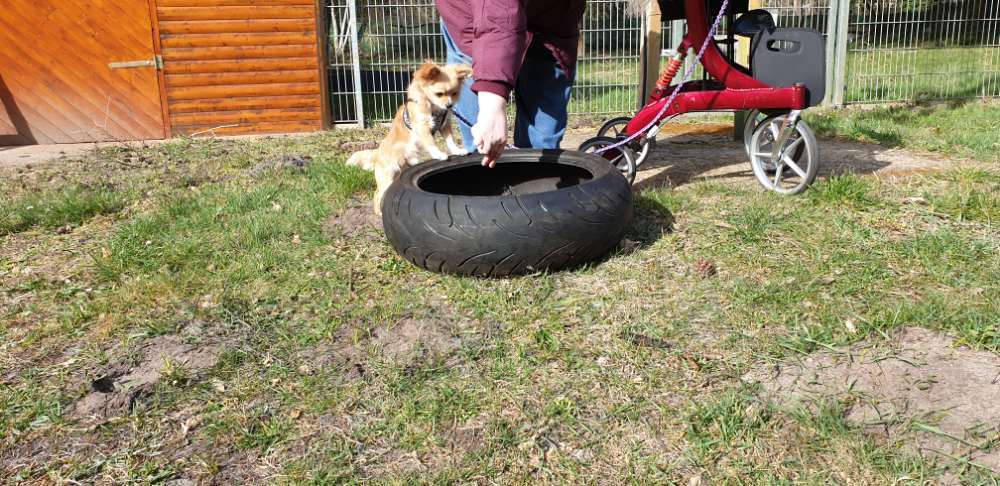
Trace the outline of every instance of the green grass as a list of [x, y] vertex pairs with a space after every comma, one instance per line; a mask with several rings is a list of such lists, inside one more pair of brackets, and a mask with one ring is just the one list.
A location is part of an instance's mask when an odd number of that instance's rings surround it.
[[0, 236], [20, 232], [36, 227], [51, 229], [67, 225], [76, 225], [96, 215], [112, 213], [120, 211], [131, 198], [127, 192], [112, 187], [104, 186], [93, 187], [80, 185], [74, 185], [54, 191], [45, 191], [28, 194], [7, 200], [0, 200]]
[[[907, 471], [912, 481], [931, 480], [935, 474], [918, 457], [882, 446], [872, 441], [856, 441], [857, 428], [845, 420], [846, 411], [842, 405], [833, 400], [820, 402], [815, 410], [800, 408], [780, 410], [765, 402], [761, 402], [755, 389], [744, 387], [725, 392], [719, 397], [699, 404], [686, 419], [690, 425], [685, 432], [686, 439], [694, 446], [689, 451], [695, 461], [704, 464], [724, 464], [712, 481], [763, 484], [786, 483], [792, 478], [798, 483], [826, 484], [839, 482], [842, 478], [832, 471], [830, 465], [841, 471], [850, 470], [853, 477], [863, 482], [880, 482], [882, 478], [891, 477], [901, 471]], [[785, 436], [789, 442], [783, 443], [768, 440], [777, 435]]]
[[835, 206], [843, 206], [857, 208], [863, 208], [871, 206], [875, 203], [871, 195], [873, 187], [871, 182], [853, 173], [847, 173], [832, 176], [815, 184], [808, 194], [814, 202]]
[[852, 51], [848, 53], [847, 61], [845, 102], [857, 102], [926, 101], [944, 99], [994, 97], [1000, 95], [1000, 67], [994, 48], [977, 47], [943, 48], [925, 46], [920, 48], [901, 50], [883, 49], [868, 51]]
[[807, 117], [811, 127], [820, 135], [841, 137], [876, 143], [890, 147], [902, 147], [934, 152], [950, 157], [966, 157], [988, 162], [1000, 162], [1000, 111], [996, 103], [968, 102], [886, 106], [837, 110], [821, 110], [810, 113]]
[[[421, 272], [400, 259], [384, 239], [333, 234], [324, 225], [354, 197], [369, 198], [371, 175], [345, 166], [341, 142], [372, 137], [374, 132], [338, 131], [295, 138], [177, 141], [154, 147], [111, 150], [77, 163], [37, 168], [37, 178], [0, 173], [2, 180], [26, 184], [15, 197], [43, 207], [61, 207], [64, 194], [95, 180], [122, 181], [115, 219], [77, 211], [71, 231], [57, 234], [65, 216], [4, 236], [0, 257], [0, 369], [0, 476], [18, 481], [151, 482], [181, 478], [224, 483], [446, 483], [687, 482], [696, 476], [710, 483], [886, 483], [902, 477], [933, 482], [942, 475], [941, 465], [901, 453], [848, 422], [836, 401], [814, 410], [779, 407], [741, 377], [781, 359], [866, 339], [876, 339], [901, 326], [919, 325], [952, 333], [973, 347], [1000, 352], [1000, 264], [996, 233], [998, 172], [989, 164], [889, 180], [844, 174], [821, 181], [804, 197], [780, 197], [748, 188], [746, 181], [698, 180], [675, 189], [651, 189], [637, 196], [637, 217], [627, 236], [638, 244], [584, 270], [500, 280], [463, 279]], [[178, 336], [197, 350], [218, 346], [217, 362], [201, 372], [168, 360], [159, 383], [136, 400], [135, 408], [99, 425], [75, 418], [70, 411], [101, 372], [142, 362], [143, 344], [155, 337]], [[419, 344], [404, 354], [394, 340], [404, 323], [415, 320]], [[310, 156], [306, 168], [282, 167], [267, 162], [279, 155]], [[704, 261], [719, 270], [711, 277], [695, 270]]]

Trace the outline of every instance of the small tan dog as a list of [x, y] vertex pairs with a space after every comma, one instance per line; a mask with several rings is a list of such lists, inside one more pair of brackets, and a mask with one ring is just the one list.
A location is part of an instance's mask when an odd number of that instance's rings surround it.
[[452, 107], [457, 103], [462, 84], [472, 73], [472, 68], [464, 65], [451, 65], [441, 66], [429, 60], [416, 70], [407, 89], [407, 99], [396, 113], [389, 132], [377, 149], [355, 152], [346, 163], [374, 171], [377, 187], [374, 197], [374, 213], [381, 215], [381, 206], [384, 193], [405, 167], [425, 161], [425, 155], [437, 160], [445, 160], [448, 156], [435, 145], [434, 134], [440, 131], [451, 155], [466, 155], [467, 151], [455, 143], [450, 116]]

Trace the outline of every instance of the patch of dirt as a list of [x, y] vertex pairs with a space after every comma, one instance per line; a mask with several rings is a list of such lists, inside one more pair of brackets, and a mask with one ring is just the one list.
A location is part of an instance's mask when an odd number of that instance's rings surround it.
[[368, 477], [382, 480], [396, 478], [403, 475], [432, 471], [437, 471], [460, 465], [467, 455], [481, 453], [487, 445], [484, 435], [485, 429], [479, 422], [463, 425], [449, 425], [437, 433], [442, 443], [431, 445], [428, 449], [420, 452], [403, 450], [394, 444], [386, 444], [382, 447], [367, 448], [360, 453], [355, 462]]
[[266, 160], [254, 166], [249, 173], [252, 177], [258, 177], [266, 172], [286, 168], [292, 168], [299, 171], [303, 171], [312, 161], [311, 156], [287, 155], [282, 156]]
[[888, 342], [864, 342], [845, 348], [814, 353], [799, 362], [751, 372], [743, 379], [761, 383], [766, 394], [779, 404], [804, 403], [835, 399], [848, 406], [846, 420], [864, 427], [867, 433], [882, 435], [890, 444], [903, 446], [932, 459], [941, 459], [945, 463], [970, 461], [1000, 474], [1000, 355], [955, 346], [951, 337], [916, 327], [900, 329]]
[[411, 318], [403, 319], [391, 325], [380, 325], [370, 329], [358, 326], [344, 326], [329, 340], [301, 353], [300, 357], [308, 367], [315, 369], [340, 368], [346, 381], [356, 381], [366, 374], [370, 359], [384, 360], [405, 367], [429, 360], [449, 357], [469, 339], [480, 337], [475, 331], [465, 332], [465, 321], [455, 322], [432, 318]]
[[629, 331], [622, 331], [619, 335], [620, 337], [636, 346], [658, 349], [670, 349], [674, 347], [674, 344], [666, 340]]
[[440, 321], [408, 318], [403, 320], [391, 327], [379, 327], [372, 331], [370, 345], [379, 351], [382, 356], [395, 361], [407, 360], [416, 354], [429, 354], [444, 355], [460, 346], [460, 340], [449, 331], [447, 323]]
[[81, 419], [104, 419], [128, 413], [141, 398], [151, 393], [153, 387], [165, 377], [163, 373], [169, 369], [178, 370], [177, 374], [189, 379], [195, 378], [202, 372], [214, 366], [217, 362], [221, 348], [216, 344], [191, 344], [179, 335], [164, 335], [147, 340], [133, 354], [139, 358], [133, 362], [126, 358], [103, 369], [88, 385], [88, 393], [69, 407], [68, 413], [70, 417]]
[[[665, 186], [677, 187], [699, 179], [730, 181], [751, 185], [757, 185], [742, 142], [732, 139], [732, 123], [704, 123], [698, 124], [666, 123], [647, 159], [639, 169], [634, 187], [637, 192], [645, 188]], [[933, 154], [924, 154], [913, 151], [845, 140], [825, 138], [818, 140], [821, 153], [819, 172], [820, 177], [847, 172], [862, 174], [897, 175], [931, 172], [956, 167], [964, 161]], [[585, 140], [596, 135], [596, 128], [569, 131], [562, 144], [563, 148], [576, 147]]]
[[446, 445], [451, 449], [462, 452], [473, 452], [481, 450], [485, 445], [485, 427], [477, 424], [451, 428], [446, 435]]
[[323, 226], [324, 232], [331, 237], [359, 237], [369, 241], [382, 239], [382, 221], [373, 211], [371, 202], [357, 198], [353, 198], [338, 212], [329, 217]]

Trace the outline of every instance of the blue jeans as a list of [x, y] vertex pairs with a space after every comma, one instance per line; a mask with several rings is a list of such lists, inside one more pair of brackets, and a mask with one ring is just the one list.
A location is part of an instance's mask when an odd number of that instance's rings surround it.
[[[566, 130], [568, 114], [567, 109], [573, 81], [558, 64], [549, 51], [540, 43], [533, 43], [529, 48], [514, 88], [514, 99], [516, 107], [514, 134], [514, 146], [521, 148], [558, 148]], [[459, 101], [453, 109], [462, 117], [474, 124], [478, 117], [478, 103], [476, 95], [470, 89], [473, 79], [468, 79], [463, 86]], [[441, 26], [447, 52], [447, 64], [472, 64], [472, 58], [460, 51], [442, 22]], [[471, 153], [476, 152], [470, 127], [456, 118], [462, 136], [464, 147]]]

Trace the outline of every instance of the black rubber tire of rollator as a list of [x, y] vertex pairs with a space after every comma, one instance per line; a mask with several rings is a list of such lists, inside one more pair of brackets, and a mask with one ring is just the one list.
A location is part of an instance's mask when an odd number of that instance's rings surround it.
[[[504, 151], [495, 170], [481, 167], [482, 155], [453, 157], [445, 161], [425, 163], [406, 169], [387, 191], [383, 200], [383, 224], [387, 238], [399, 254], [416, 266], [432, 271], [466, 276], [501, 277], [572, 268], [604, 256], [619, 243], [632, 217], [633, 207], [631, 187], [618, 170], [602, 158], [573, 151], [520, 149]], [[492, 181], [490, 177], [509, 163], [507, 174], [531, 171], [525, 163], [546, 163], [551, 170], [575, 172], [579, 177], [568, 182], [563, 175], [507, 188], [494, 195], [485, 195], [467, 188]], [[454, 178], [430, 188], [433, 176], [441, 174]]]

